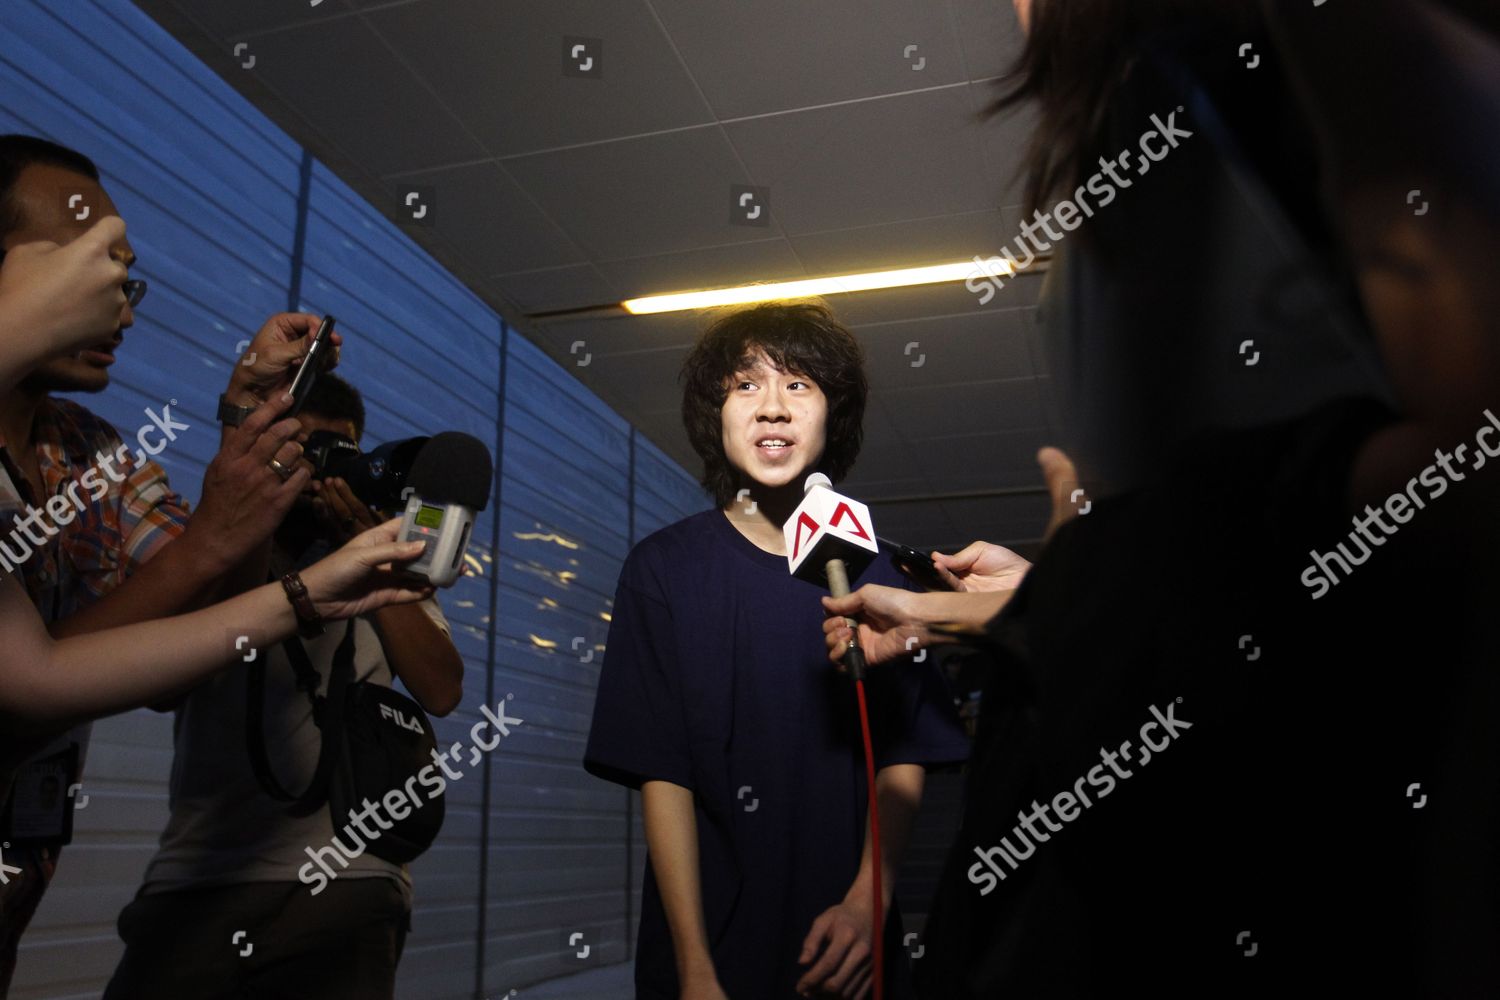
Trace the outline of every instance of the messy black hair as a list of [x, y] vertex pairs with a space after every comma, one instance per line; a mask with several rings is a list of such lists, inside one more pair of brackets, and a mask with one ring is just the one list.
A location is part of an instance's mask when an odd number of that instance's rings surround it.
[[681, 377], [684, 387], [682, 416], [691, 443], [703, 462], [702, 483], [721, 509], [733, 502], [740, 486], [739, 473], [731, 464], [723, 448], [721, 413], [734, 375], [746, 367], [757, 352], [762, 352], [780, 370], [806, 376], [819, 387], [828, 402], [825, 447], [817, 468], [837, 483], [853, 468], [862, 443], [862, 421], [868, 393], [863, 352], [855, 336], [818, 300], [767, 303], [740, 310], [715, 321], [701, 336], [684, 362]]
[[366, 414], [361, 394], [349, 382], [331, 372], [324, 372], [319, 374], [308, 394], [304, 407], [305, 412], [336, 420], [349, 420], [354, 424], [356, 441], [362, 439], [365, 425]]

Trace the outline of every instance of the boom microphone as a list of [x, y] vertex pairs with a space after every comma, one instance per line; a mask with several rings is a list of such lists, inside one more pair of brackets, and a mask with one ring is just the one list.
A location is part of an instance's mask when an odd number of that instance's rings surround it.
[[408, 494], [398, 541], [424, 541], [428, 544], [422, 556], [404, 570], [421, 577], [436, 586], [448, 586], [457, 579], [470, 537], [475, 513], [488, 507], [493, 469], [489, 451], [483, 443], [466, 433], [449, 431], [435, 435], [423, 445], [413, 461], [406, 481]]

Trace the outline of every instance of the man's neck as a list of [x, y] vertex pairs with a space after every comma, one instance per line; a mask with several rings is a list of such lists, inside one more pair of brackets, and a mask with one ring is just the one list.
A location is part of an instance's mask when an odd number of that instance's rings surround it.
[[0, 441], [14, 454], [35, 447], [34, 432], [36, 413], [47, 396], [46, 391], [28, 387], [23, 383], [10, 391], [0, 395]]
[[804, 494], [800, 483], [793, 483], [775, 490], [762, 487], [750, 486], [748, 494], [728, 505], [723, 512], [732, 525], [757, 547], [777, 555], [785, 555], [785, 541], [782, 527], [802, 500]]

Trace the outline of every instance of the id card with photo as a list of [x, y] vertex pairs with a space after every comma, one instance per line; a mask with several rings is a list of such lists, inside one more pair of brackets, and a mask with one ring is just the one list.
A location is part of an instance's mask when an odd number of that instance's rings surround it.
[[68, 794], [79, 760], [79, 744], [68, 742], [59, 749], [28, 761], [19, 768], [0, 823], [6, 841], [13, 845], [65, 845], [71, 841], [74, 801]]

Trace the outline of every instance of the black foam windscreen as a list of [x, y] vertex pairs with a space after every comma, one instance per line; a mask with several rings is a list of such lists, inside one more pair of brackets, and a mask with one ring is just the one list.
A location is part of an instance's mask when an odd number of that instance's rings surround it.
[[462, 432], [450, 431], [434, 435], [422, 448], [413, 462], [407, 483], [420, 498], [432, 504], [458, 504], [477, 511], [486, 508], [489, 499], [492, 479], [492, 459], [487, 447], [476, 438]]

